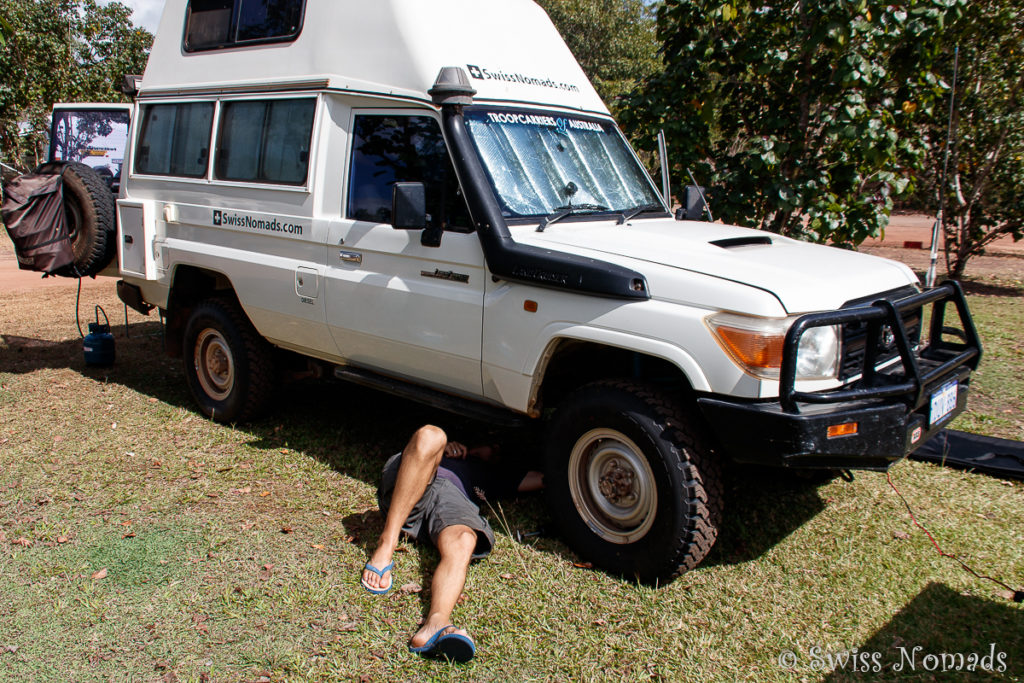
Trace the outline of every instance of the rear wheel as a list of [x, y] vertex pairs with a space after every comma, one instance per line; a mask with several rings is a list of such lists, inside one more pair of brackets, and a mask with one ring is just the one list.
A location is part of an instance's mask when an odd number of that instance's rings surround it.
[[569, 395], [553, 416], [549, 428], [546, 480], [548, 501], [554, 517], [569, 545], [586, 559], [613, 572], [634, 577], [646, 583], [664, 583], [701, 563], [718, 536], [722, 499], [720, 468], [705, 446], [707, 440], [679, 406], [644, 384], [623, 381], [593, 383]]
[[272, 348], [258, 333], [236, 302], [220, 298], [210, 298], [198, 304], [190, 315], [184, 334], [184, 366], [187, 382], [195, 400], [204, 414], [220, 422], [243, 422], [257, 417], [267, 409], [273, 391], [275, 375]]

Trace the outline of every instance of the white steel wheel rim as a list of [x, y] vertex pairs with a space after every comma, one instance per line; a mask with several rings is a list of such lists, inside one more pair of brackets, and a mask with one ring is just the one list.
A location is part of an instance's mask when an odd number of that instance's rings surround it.
[[617, 544], [630, 544], [642, 538], [650, 531], [656, 517], [658, 500], [654, 474], [645, 456], [632, 440], [616, 430], [605, 428], [590, 430], [578, 439], [569, 457], [568, 472], [569, 486], [575, 507], [588, 527], [604, 540]]
[[194, 348], [194, 361], [197, 378], [203, 391], [214, 400], [221, 401], [226, 399], [232, 390], [234, 382], [234, 366], [233, 357], [228, 343], [220, 332], [210, 327], [202, 331], [197, 338]]

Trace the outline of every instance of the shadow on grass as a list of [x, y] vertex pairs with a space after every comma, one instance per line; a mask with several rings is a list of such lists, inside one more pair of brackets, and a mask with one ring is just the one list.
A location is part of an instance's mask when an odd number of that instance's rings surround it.
[[54, 341], [6, 334], [0, 335], [0, 372], [15, 374], [28, 374], [45, 369], [70, 369], [92, 379], [117, 383], [178, 407], [192, 406], [183, 378], [180, 360], [168, 358], [163, 351], [163, 326], [156, 321], [131, 324], [130, 336], [126, 337], [124, 327], [120, 326], [112, 330], [115, 339], [116, 361], [112, 367], [89, 367], [85, 363], [82, 339]]
[[[1008, 284], [967, 280], [962, 282], [965, 294], [969, 295], [988, 296], [1011, 297], [1021, 296], [1024, 292], [1024, 288]], [[1024, 261], [1022, 261], [1022, 267], [1024, 267]]]
[[[862, 653], [878, 654], [870, 663], [872, 669], [876, 659], [882, 671], [852, 671], [852, 665], [829, 674], [825, 681], [867, 681], [909, 679], [920, 680], [1017, 680], [1024, 672], [1024, 610], [1011, 604], [960, 594], [943, 584], [931, 583], [903, 608], [892, 620], [857, 648]], [[973, 670], [967, 668], [973, 659], [976, 663]]]
[[[470, 444], [502, 443], [506, 454], [530, 458], [530, 466], [539, 466], [540, 442], [537, 429], [502, 429], [370, 389], [331, 380], [309, 380], [283, 385], [270, 417], [243, 427], [253, 438], [248, 445], [260, 449], [289, 448], [299, 450], [342, 473], [376, 487], [386, 457], [401, 450], [414, 430], [426, 423], [437, 424], [454, 439]], [[118, 360], [111, 368], [93, 368], [85, 366], [81, 339], [51, 341], [6, 335], [0, 337], [0, 372], [27, 374], [45, 368], [69, 368], [95, 380], [117, 383], [173, 406], [197, 412], [185, 384], [181, 360], [167, 358], [163, 351], [162, 328], [159, 322], [135, 323], [126, 339], [123, 328], [114, 329]], [[814, 483], [801, 480], [791, 473], [759, 468], [733, 467], [729, 479], [723, 530], [704, 566], [752, 561], [766, 552], [824, 508]], [[550, 525], [541, 495], [501, 502], [500, 515], [488, 510], [495, 531], [516, 540], [529, 533], [527, 541], [540, 551], [553, 553], [571, 562], [578, 557], [547, 530]], [[378, 512], [350, 516], [344, 527], [367, 551], [383, 525]]]
[[729, 565], [751, 561], [760, 557], [826, 508], [817, 489], [832, 479], [834, 475], [816, 471], [806, 478], [793, 471], [765, 467], [733, 465], [727, 469], [727, 486], [723, 524], [716, 544], [702, 566]]

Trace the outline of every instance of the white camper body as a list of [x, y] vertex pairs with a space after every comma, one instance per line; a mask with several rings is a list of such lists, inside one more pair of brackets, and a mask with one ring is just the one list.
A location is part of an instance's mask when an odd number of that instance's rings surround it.
[[[579, 550], [614, 570], [658, 581], [699, 563], [717, 534], [720, 489], [716, 457], [795, 466], [887, 467], [963, 408], [973, 355], [934, 347], [940, 371], [918, 388], [915, 401], [849, 394], [871, 377], [908, 364], [906, 353], [920, 354], [921, 305], [956, 300], [958, 290], [921, 294], [915, 275], [901, 264], [732, 226], [675, 220], [547, 16], [530, 0], [233, 1], [168, 0], [136, 102], [118, 213], [120, 294], [136, 308], [158, 307], [167, 315], [169, 352], [182, 354], [190, 386], [205, 413], [229, 421], [249, 417], [267, 403], [270, 345], [327, 364], [338, 376], [490, 419], [538, 418], [549, 409], [549, 495], [565, 512], [564, 532]], [[872, 346], [881, 319], [899, 342], [867, 353], [878, 365], [858, 370], [850, 348]], [[855, 422], [863, 426], [837, 443], [826, 435], [830, 426]], [[847, 331], [845, 317], [868, 320], [869, 342]], [[839, 309], [860, 311], [834, 321], [804, 316]], [[893, 312], [871, 306], [877, 299], [899, 302]]]

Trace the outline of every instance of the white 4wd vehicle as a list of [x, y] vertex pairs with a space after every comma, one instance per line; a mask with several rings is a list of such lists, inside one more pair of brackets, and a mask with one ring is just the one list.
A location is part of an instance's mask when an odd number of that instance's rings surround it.
[[119, 295], [134, 308], [165, 313], [168, 351], [183, 357], [188, 384], [204, 414], [231, 422], [257, 415], [272, 397], [275, 346], [316, 360], [340, 377], [488, 420], [545, 418], [548, 497], [565, 538], [580, 554], [613, 571], [655, 583], [699, 564], [715, 541], [721, 513], [720, 463], [725, 459], [793, 467], [884, 469], [918, 446], [961, 410], [981, 351], [961, 291], [952, 283], [924, 292], [912, 272], [898, 263], [733, 226], [676, 220], [545, 14], [529, 0], [385, 0], [357, 4], [326, 0], [168, 0], [135, 107], [118, 207]]

